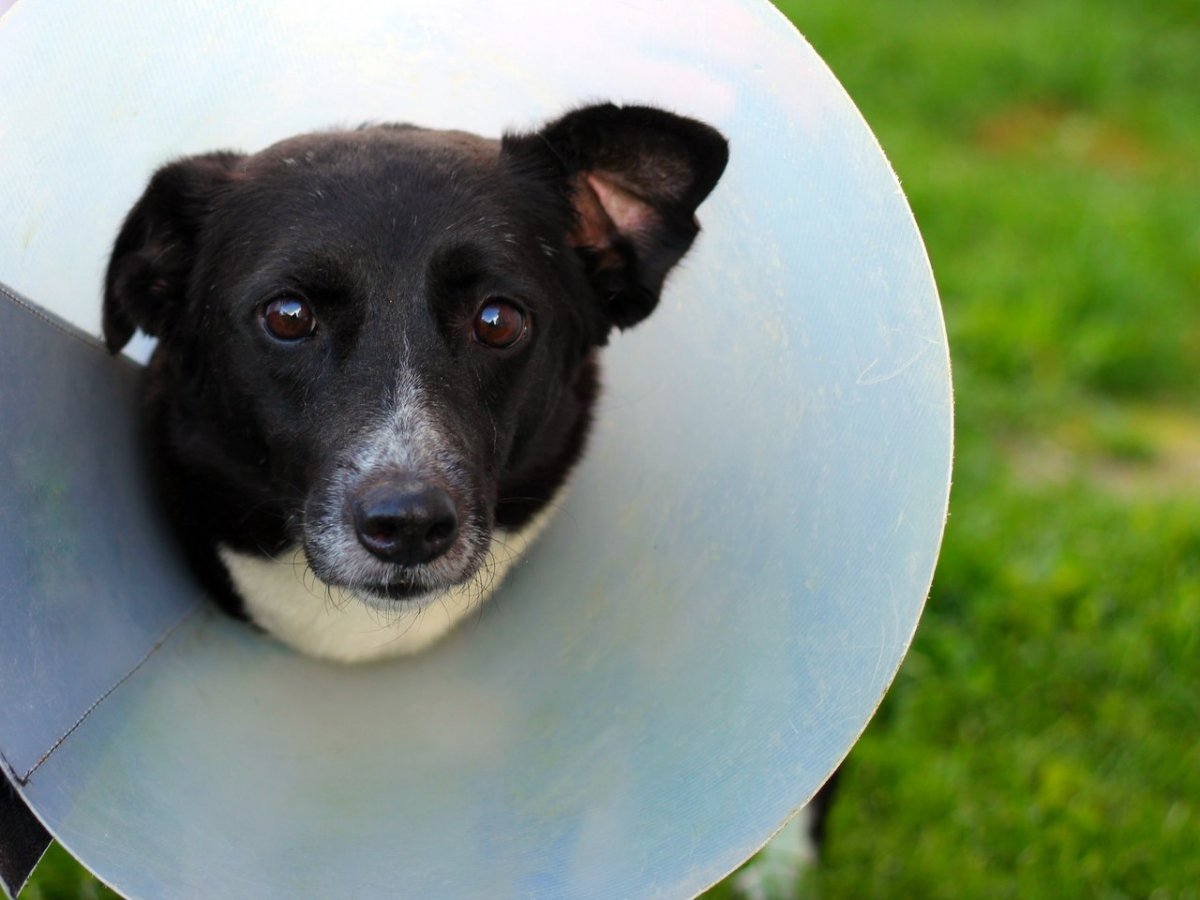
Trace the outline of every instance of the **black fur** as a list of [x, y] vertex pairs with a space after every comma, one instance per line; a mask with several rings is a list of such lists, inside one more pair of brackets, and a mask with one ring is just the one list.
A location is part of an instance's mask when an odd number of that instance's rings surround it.
[[[445, 426], [469, 491], [452, 490], [460, 515], [483, 527], [519, 528], [551, 499], [584, 448], [598, 383], [596, 353], [614, 327], [630, 327], [654, 310], [666, 274], [689, 248], [698, 230], [694, 211], [715, 185], [728, 159], [725, 140], [707, 125], [651, 108], [603, 105], [579, 109], [535, 132], [491, 141], [464, 134], [385, 125], [299, 136], [252, 155], [224, 152], [182, 159], [160, 169], [126, 219], [115, 244], [105, 283], [104, 336], [111, 351], [118, 352], [139, 328], [159, 339], [146, 373], [147, 444], [169, 513], [195, 566], [224, 609], [238, 615], [242, 606], [214, 550], [218, 544], [267, 556], [311, 540], [313, 505], [344, 468], [344, 448], [390, 408], [401, 366], [409, 366]], [[471, 339], [471, 321], [485, 299], [514, 298], [530, 317], [530, 337], [506, 351], [483, 347]], [[263, 305], [282, 295], [309, 301], [320, 324], [312, 337], [289, 345], [273, 340], [262, 327]]]

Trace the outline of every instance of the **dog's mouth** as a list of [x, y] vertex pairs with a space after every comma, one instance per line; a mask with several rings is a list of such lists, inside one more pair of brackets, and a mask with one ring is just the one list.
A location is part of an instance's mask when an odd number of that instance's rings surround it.
[[306, 545], [305, 552], [310, 569], [319, 581], [339, 595], [356, 598], [370, 606], [386, 609], [408, 604], [416, 605], [453, 587], [453, 579], [448, 579], [440, 573], [385, 565], [361, 560], [352, 561], [358, 563], [347, 566], [345, 558], [335, 557], [331, 560], [314, 554]]
[[394, 601], [405, 601], [419, 599], [435, 592], [433, 588], [414, 580], [404, 579], [390, 582], [369, 584], [357, 586], [353, 589], [355, 593], [379, 600]]

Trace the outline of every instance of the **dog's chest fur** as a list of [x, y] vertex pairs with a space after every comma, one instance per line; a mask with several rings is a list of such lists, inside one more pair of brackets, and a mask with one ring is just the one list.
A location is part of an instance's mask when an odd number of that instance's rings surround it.
[[309, 655], [347, 663], [360, 663], [415, 653], [435, 643], [465, 618], [478, 612], [545, 527], [558, 504], [547, 507], [524, 527], [514, 531], [495, 531], [484, 563], [473, 579], [450, 588], [428, 604], [399, 605], [385, 610], [342, 588], [326, 585], [312, 574], [302, 548], [297, 547], [272, 557], [238, 552], [222, 545], [219, 556], [244, 604], [244, 612], [257, 625], [293, 647]]

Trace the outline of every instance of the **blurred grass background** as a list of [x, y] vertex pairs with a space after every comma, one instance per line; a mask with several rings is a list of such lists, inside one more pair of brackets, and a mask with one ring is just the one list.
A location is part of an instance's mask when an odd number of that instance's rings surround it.
[[[1200, 898], [1200, 1], [928, 0], [921, 2], [780, 0], [780, 6], [824, 57], [869, 120], [903, 182], [923, 232], [939, 283], [956, 370], [957, 446], [952, 512], [933, 593], [912, 649], [887, 700], [845, 768], [822, 867], [796, 890], [823, 896]], [[100, 895], [57, 847], [22, 895], [23, 900]]]
[[957, 416], [956, 468], [949, 523], [934, 588], [912, 649], [886, 702], [846, 765], [822, 866], [806, 888], [825, 897], [1200, 897], [1200, 251], [1200, 4], [1194, 1], [928, 0], [921, 2], [782, 0], [780, 5], [824, 57], [870, 122], [901, 178], [925, 238], [938, 279], [954, 363]]

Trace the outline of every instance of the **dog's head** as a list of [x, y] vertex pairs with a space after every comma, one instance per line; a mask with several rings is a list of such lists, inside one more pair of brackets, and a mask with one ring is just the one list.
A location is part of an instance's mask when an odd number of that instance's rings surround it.
[[159, 339], [150, 367], [151, 401], [160, 452], [170, 457], [175, 511], [193, 537], [267, 554], [300, 544], [318, 578], [381, 604], [439, 591], [473, 576], [484, 558], [494, 526], [520, 528], [550, 497], [581, 450], [594, 383], [591, 356], [613, 329], [635, 325], [655, 308], [664, 279], [699, 232], [694, 211], [719, 179], [728, 155], [724, 138], [702, 123], [650, 108], [601, 105], [574, 111], [538, 132], [489, 140], [466, 134], [391, 125], [300, 136], [253, 155], [221, 153], [182, 159], [158, 171], [122, 226], [108, 269], [104, 305], [104, 338], [115, 353], [140, 329]]

